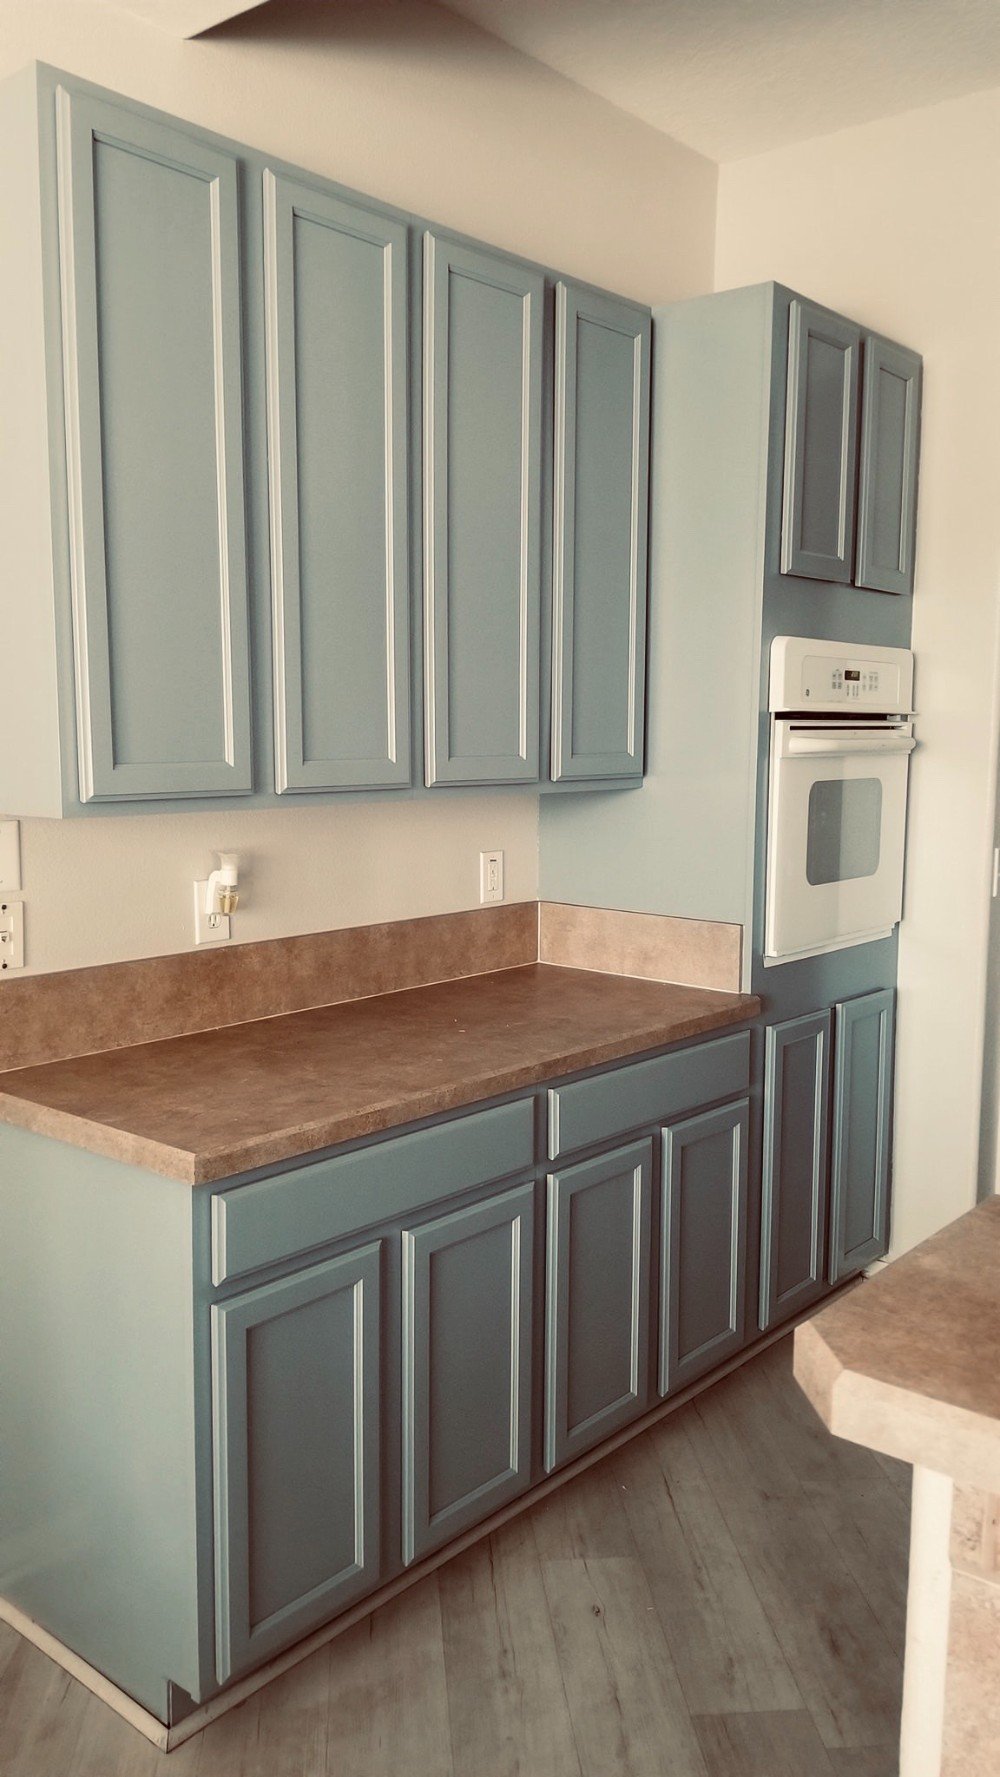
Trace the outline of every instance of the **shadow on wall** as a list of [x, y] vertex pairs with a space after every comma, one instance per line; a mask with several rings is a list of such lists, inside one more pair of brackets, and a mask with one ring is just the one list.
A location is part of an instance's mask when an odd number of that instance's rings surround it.
[[[459, 67], [467, 67], [474, 54], [478, 63], [493, 50], [493, 73], [500, 76], [514, 64], [532, 61], [494, 36], [441, 7], [422, 0], [267, 0], [262, 4], [200, 35], [201, 44], [251, 42], [258, 45], [322, 51], [324, 44], [339, 51], [377, 47], [381, 55], [394, 48], [410, 70], [420, 72], [415, 58], [422, 57], [437, 78]], [[537, 64], [540, 75], [550, 73]]]

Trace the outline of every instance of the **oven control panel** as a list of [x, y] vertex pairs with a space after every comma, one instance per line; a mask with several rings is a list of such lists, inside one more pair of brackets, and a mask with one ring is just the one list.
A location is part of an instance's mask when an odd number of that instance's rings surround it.
[[845, 643], [797, 637], [777, 637], [771, 644], [769, 709], [773, 710], [863, 711], [869, 713], [910, 713], [912, 706], [913, 657], [909, 650], [867, 645], [856, 649]]

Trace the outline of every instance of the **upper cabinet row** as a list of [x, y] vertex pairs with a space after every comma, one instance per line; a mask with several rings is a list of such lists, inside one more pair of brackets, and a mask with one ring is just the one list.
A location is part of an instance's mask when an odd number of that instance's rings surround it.
[[[20, 166], [35, 135], [39, 166], [0, 211], [3, 262], [23, 266], [22, 323], [0, 348], [4, 388], [29, 437], [2, 446], [4, 525], [13, 539], [8, 622], [23, 635], [20, 682], [0, 721], [0, 809], [15, 814], [64, 814], [123, 802], [285, 795], [447, 785], [639, 781], [643, 772], [650, 313], [489, 249], [463, 243], [390, 210], [42, 70], [9, 83], [0, 105], [0, 146]], [[48, 399], [44, 444], [35, 434]]]
[[913, 352], [871, 333], [825, 309], [796, 298], [790, 306], [781, 557], [782, 573], [896, 593], [912, 593], [921, 394], [921, 359]]

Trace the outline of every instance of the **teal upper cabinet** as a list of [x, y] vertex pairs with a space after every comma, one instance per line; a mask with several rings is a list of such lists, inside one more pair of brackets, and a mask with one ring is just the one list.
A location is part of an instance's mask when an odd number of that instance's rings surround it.
[[426, 779], [430, 785], [535, 782], [539, 774], [539, 680], [542, 469], [542, 376], [544, 281], [540, 273], [489, 251], [471, 249], [429, 232], [424, 239], [424, 408]]
[[[626, 301], [559, 283], [558, 439], [552, 410], [556, 275], [484, 246], [451, 239], [419, 219], [38, 64], [0, 85], [0, 261], [5, 269], [5, 327], [0, 333], [0, 521], [6, 571], [0, 579], [0, 627], [18, 636], [17, 673], [0, 700], [0, 809], [13, 816], [100, 815], [116, 808], [323, 797], [411, 790], [422, 732], [427, 786], [635, 784], [643, 769], [650, 314]], [[550, 559], [555, 554], [557, 630], [550, 647]], [[550, 502], [558, 475], [555, 549]]]
[[921, 391], [921, 360], [917, 354], [871, 334], [865, 338], [857, 547], [855, 579], [858, 585], [892, 593], [913, 592], [914, 555]]
[[835, 582], [850, 582], [852, 576], [861, 337], [858, 326], [799, 298], [790, 307], [781, 552], [781, 568], [784, 573]]
[[279, 792], [396, 786], [410, 783], [408, 500], [408, 230], [402, 222], [266, 170], [264, 174], [264, 230], [274, 646], [276, 788]]
[[252, 788], [243, 461], [237, 162], [232, 156], [186, 132], [62, 87], [57, 94], [58, 170], [67, 463], [80, 800], [228, 795]]
[[647, 310], [561, 282], [556, 289], [556, 344], [551, 777], [555, 780], [636, 777], [643, 772], [651, 318]]

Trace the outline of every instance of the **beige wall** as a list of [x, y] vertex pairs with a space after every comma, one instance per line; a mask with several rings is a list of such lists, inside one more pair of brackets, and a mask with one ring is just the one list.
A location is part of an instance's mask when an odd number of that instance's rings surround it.
[[926, 364], [914, 630], [919, 749], [914, 756], [904, 923], [901, 928], [895, 1165], [894, 1250], [903, 1250], [971, 1205], [975, 1194], [992, 817], [1000, 504], [1000, 94], [992, 91], [727, 166], [720, 174], [716, 271], [717, 288], [775, 278], [920, 349]]
[[[0, 77], [36, 57], [484, 239], [644, 300], [678, 297], [711, 288], [716, 174], [715, 166], [435, 6], [367, 0], [305, 5], [288, 0], [193, 43], [175, 40], [94, 0], [0, 0]], [[537, 889], [537, 799], [512, 794], [229, 815], [171, 815], [23, 825], [27, 952], [31, 969], [51, 969], [182, 949], [190, 943], [190, 879], [209, 865], [212, 850], [231, 844], [253, 860], [253, 891], [237, 921], [239, 937], [254, 938], [466, 907], [478, 902], [478, 850], [504, 847], [509, 898], [533, 897]]]

